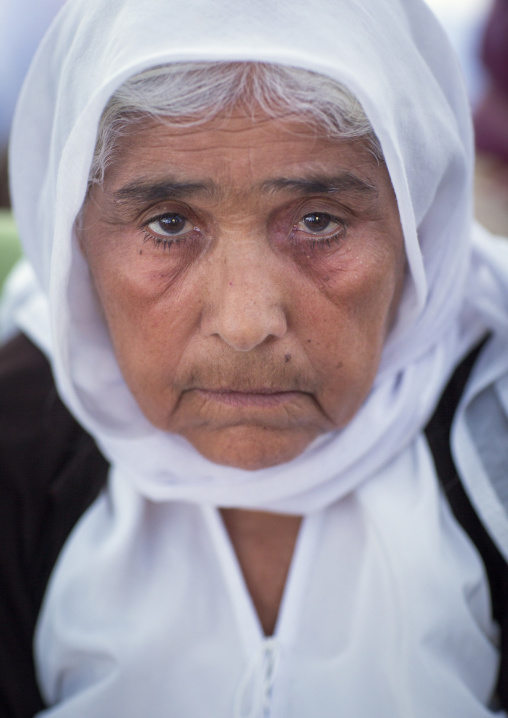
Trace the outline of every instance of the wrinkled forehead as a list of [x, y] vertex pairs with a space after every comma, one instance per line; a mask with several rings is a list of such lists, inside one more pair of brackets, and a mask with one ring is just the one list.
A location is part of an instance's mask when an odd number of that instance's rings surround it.
[[131, 141], [140, 135], [151, 136], [147, 132], [156, 120], [167, 127], [174, 136], [185, 138], [189, 133], [200, 136], [197, 130], [204, 127], [215, 130], [215, 138], [202, 132], [202, 148], [204, 152], [217, 141], [229, 144], [251, 142], [251, 133], [245, 131], [245, 123], [256, 127], [256, 143], [269, 139], [275, 120], [286, 127], [289, 134], [320, 137], [324, 135], [349, 140], [364, 139], [374, 156], [381, 160], [382, 152], [377, 138], [359, 102], [347, 88], [329, 78], [300, 68], [255, 62], [175, 63], [151, 68], [130, 78], [120, 86], [109, 100], [99, 122], [98, 133], [90, 175], [91, 181], [100, 181], [113, 158], [128, 153]]
[[[340, 185], [360, 194], [374, 189], [376, 177], [383, 173], [388, 174], [384, 161], [372, 149], [372, 143], [366, 138], [342, 138], [331, 135], [326, 128], [317, 126], [313, 118], [302, 117], [294, 114], [281, 117], [258, 114], [254, 117], [249, 113], [238, 113], [232, 116], [222, 113], [212, 119], [189, 127], [177, 127], [149, 117], [112, 137], [107, 156], [107, 163], [102, 181], [90, 181], [90, 191], [95, 184], [110, 187], [128, 183], [128, 177], [138, 177], [138, 184], [164, 182], [167, 177], [174, 177], [173, 190], [176, 196], [179, 192], [179, 182], [186, 183], [194, 177], [203, 191], [216, 196], [222, 191], [220, 185], [232, 182], [250, 189], [263, 180], [268, 165], [280, 167], [279, 177], [297, 176], [304, 165], [309, 178], [314, 177], [315, 192], [333, 191], [334, 187], [319, 183], [319, 177], [329, 171], [331, 151], [337, 166], [336, 177], [344, 175]], [[124, 195], [134, 200], [136, 196], [133, 190]]]
[[276, 117], [263, 113], [238, 112], [231, 114], [221, 113], [210, 120], [183, 127], [176, 127], [159, 119], [148, 118], [120, 134], [113, 143], [103, 181], [91, 184], [87, 200], [103, 195], [116, 210], [141, 208], [166, 200], [195, 200], [203, 206], [232, 204], [240, 214], [245, 203], [267, 202], [275, 197], [317, 195], [348, 199], [358, 204], [393, 202], [393, 191], [385, 164], [375, 156], [369, 142], [364, 138], [345, 139], [331, 136], [328, 131], [294, 114]]

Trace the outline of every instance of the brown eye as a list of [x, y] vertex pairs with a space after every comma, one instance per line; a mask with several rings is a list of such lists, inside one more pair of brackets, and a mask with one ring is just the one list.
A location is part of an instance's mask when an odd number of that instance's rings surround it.
[[316, 233], [323, 232], [330, 228], [330, 225], [333, 221], [330, 215], [326, 213], [317, 212], [315, 213], [310, 213], [303, 218], [300, 223], [303, 227], [302, 228]]
[[310, 212], [303, 217], [293, 228], [293, 232], [301, 233], [314, 239], [330, 239], [338, 233], [343, 234], [347, 223], [341, 219], [324, 212]]
[[171, 214], [166, 214], [154, 220], [145, 226], [152, 232], [167, 237], [176, 237], [190, 231], [193, 228], [187, 218], [177, 213], [169, 213]]

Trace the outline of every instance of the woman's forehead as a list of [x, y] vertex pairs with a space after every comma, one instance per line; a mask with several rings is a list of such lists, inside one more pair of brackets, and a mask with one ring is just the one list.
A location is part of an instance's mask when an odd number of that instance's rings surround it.
[[224, 185], [232, 184], [244, 185], [252, 190], [272, 192], [287, 188], [296, 189], [299, 181], [302, 191], [334, 192], [338, 190], [360, 193], [374, 193], [381, 179], [387, 180], [386, 166], [375, 159], [364, 140], [342, 140], [335, 138], [307, 118], [290, 115], [275, 117], [259, 112], [254, 115], [238, 112], [231, 116], [224, 113], [208, 121], [185, 126], [153, 120], [135, 125], [116, 140], [105, 182], [124, 198], [135, 199], [137, 188], [156, 187], [162, 183], [171, 184], [175, 192], [188, 191], [204, 194], [218, 194]]

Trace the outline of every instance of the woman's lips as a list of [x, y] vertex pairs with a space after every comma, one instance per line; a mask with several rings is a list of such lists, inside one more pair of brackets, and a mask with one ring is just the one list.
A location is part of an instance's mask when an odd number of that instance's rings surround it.
[[286, 391], [262, 389], [247, 392], [231, 390], [216, 390], [196, 389], [198, 394], [209, 401], [213, 401], [235, 407], [276, 407], [287, 402], [293, 401], [298, 397], [302, 395], [302, 392], [296, 391]]

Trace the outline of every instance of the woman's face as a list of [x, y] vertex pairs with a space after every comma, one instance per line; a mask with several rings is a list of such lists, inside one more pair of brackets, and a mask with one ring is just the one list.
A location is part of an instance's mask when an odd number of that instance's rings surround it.
[[337, 141], [289, 116], [277, 120], [263, 115], [253, 117], [239, 112], [195, 127], [176, 129], [148, 120], [119, 141], [103, 186], [94, 188], [85, 208], [79, 234], [124, 379], [150, 423], [163, 430], [182, 435], [204, 456], [217, 463], [249, 469], [261, 469], [296, 458], [318, 435], [345, 426], [360, 408], [373, 383], [385, 338], [395, 315], [403, 283], [405, 266], [404, 244], [395, 197], [385, 165], [377, 163], [361, 141]]

